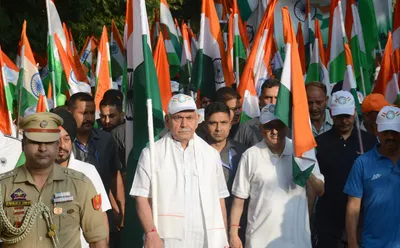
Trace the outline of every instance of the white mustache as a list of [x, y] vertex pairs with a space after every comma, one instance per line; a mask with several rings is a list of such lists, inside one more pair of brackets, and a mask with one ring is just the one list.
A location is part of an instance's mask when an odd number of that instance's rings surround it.
[[179, 132], [190, 132], [193, 130], [190, 128], [181, 128], [180, 127]]

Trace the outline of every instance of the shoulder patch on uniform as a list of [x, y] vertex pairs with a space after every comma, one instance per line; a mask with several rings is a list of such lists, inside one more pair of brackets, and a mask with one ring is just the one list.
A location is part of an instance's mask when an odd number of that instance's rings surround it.
[[68, 176], [72, 178], [77, 179], [82, 181], [86, 181], [87, 179], [87, 178], [83, 173], [76, 171], [72, 169], [66, 168], [63, 169], [63, 170], [66, 176]]
[[13, 176], [17, 174], [13, 172], [15, 171], [13, 170], [2, 174], [0, 174], [0, 180], [2, 180], [6, 178], [12, 177]]

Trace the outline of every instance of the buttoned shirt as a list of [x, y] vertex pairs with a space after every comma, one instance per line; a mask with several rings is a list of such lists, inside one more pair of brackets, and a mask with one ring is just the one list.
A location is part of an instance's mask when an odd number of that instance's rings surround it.
[[[316, 207], [316, 213], [315, 224], [318, 231], [329, 233], [335, 236], [341, 236], [345, 228], [345, 219], [347, 200], [347, 196], [343, 191], [346, 181], [355, 160], [360, 156], [361, 152], [357, 130], [354, 127], [351, 134], [346, 140], [340, 135], [334, 126], [332, 129], [322, 134], [316, 138], [317, 144], [317, 157], [321, 172], [324, 176], [325, 180], [325, 192], [323, 196], [319, 198]], [[364, 151], [368, 151], [376, 145], [376, 137], [361, 130]]]
[[323, 133], [328, 131], [332, 128], [333, 124], [333, 120], [328, 109], [326, 109], [325, 112], [325, 120], [321, 127], [319, 131], [317, 131], [313, 124], [312, 126], [312, 130], [314, 137], [315, 137], [322, 134]]
[[121, 168], [121, 164], [118, 156], [118, 152], [116, 142], [112, 135], [109, 133], [99, 129], [93, 128], [92, 132], [85, 147], [83, 144], [82, 144], [76, 139], [74, 143], [73, 150], [76, 159], [94, 165], [99, 173], [105, 188], [108, 193], [111, 188], [112, 179]]
[[[32, 204], [42, 202], [50, 209], [52, 221], [55, 225], [60, 247], [69, 247], [76, 248], [81, 247], [79, 231], [81, 227], [86, 240], [90, 243], [106, 239], [108, 234], [104, 222], [103, 212], [96, 210], [92, 200], [98, 194], [90, 180], [83, 174], [73, 170], [55, 164], [52, 171], [42, 189], [38, 190], [32, 177], [25, 165], [17, 168], [0, 176], [1, 191], [3, 202], [3, 207], [7, 218], [13, 226], [19, 226], [23, 223], [25, 214], [27, 213], [29, 206], [21, 206], [15, 199], [28, 201]], [[3, 243], [3, 247], [33, 247], [42, 248], [53, 247], [51, 240], [47, 235], [49, 228], [45, 218], [43, 214], [39, 214], [27, 236], [21, 241], [15, 244], [7, 244]], [[55, 193], [60, 193], [72, 196], [72, 200], [54, 204]], [[4, 228], [0, 236], [5, 237]]]

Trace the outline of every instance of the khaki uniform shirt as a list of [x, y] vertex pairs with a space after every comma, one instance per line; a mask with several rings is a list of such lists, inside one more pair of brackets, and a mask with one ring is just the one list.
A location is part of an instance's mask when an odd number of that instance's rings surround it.
[[[31, 201], [32, 204], [41, 201], [50, 208], [51, 216], [53, 222], [56, 226], [56, 233], [60, 243], [60, 247], [69, 247], [76, 248], [81, 247], [80, 238], [80, 226], [86, 239], [90, 243], [106, 239], [108, 234], [105, 226], [103, 214], [101, 210], [95, 210], [95, 205], [92, 200], [96, 195], [96, 191], [92, 183], [84, 174], [55, 164], [53, 169], [41, 191], [36, 188], [35, 183], [30, 173], [25, 166], [19, 167], [7, 173], [0, 175], [1, 192], [1, 196], [3, 200], [3, 208], [8, 219], [13, 226], [20, 226], [29, 206], [11, 206], [7, 207], [6, 205], [15, 205], [16, 200], [22, 200]], [[15, 244], [3, 244], [3, 247], [13, 247], [17, 248], [22, 247], [42, 248], [53, 247], [51, 239], [47, 234], [49, 229], [42, 213], [37, 218], [32, 228], [26, 237], [21, 241]], [[73, 196], [73, 200], [68, 202], [56, 203], [55, 207], [53, 201], [56, 193], [62, 193]], [[4, 236], [4, 229], [0, 229], [2, 238]], [[1, 222], [1, 228], [5, 227]], [[60, 208], [62, 208], [62, 213], [59, 212]], [[56, 206], [58, 211], [54, 210]]]

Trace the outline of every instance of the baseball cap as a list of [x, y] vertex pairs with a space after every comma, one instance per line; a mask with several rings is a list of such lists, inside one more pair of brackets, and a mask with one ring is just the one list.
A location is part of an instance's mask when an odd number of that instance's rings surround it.
[[260, 122], [262, 125], [278, 119], [274, 114], [275, 108], [275, 104], [269, 104], [265, 106], [261, 109], [260, 117], [259, 118]]
[[168, 106], [168, 110], [169, 114], [175, 114], [182, 111], [190, 110], [194, 111], [197, 110], [197, 109], [196, 105], [192, 97], [189, 96], [184, 94], [176, 94], [178, 95], [174, 95], [170, 100]]
[[36, 113], [29, 116], [23, 119], [21, 125], [25, 135], [28, 139], [39, 142], [53, 142], [58, 140], [60, 136], [60, 130], [57, 128], [63, 124], [62, 118], [55, 114], [46, 112], [39, 112], [41, 113]]
[[362, 109], [362, 113], [366, 113], [370, 112], [375, 111], [379, 112], [384, 106], [388, 106], [391, 105], [385, 98], [382, 94], [376, 93], [372, 93], [364, 98], [364, 102], [363, 100], [361, 107]]
[[355, 105], [354, 98], [350, 92], [341, 90], [341, 91], [334, 92], [332, 96], [331, 101], [330, 107], [332, 116], [342, 115], [343, 114], [350, 115], [354, 115], [355, 109]]
[[376, 120], [377, 128], [378, 132], [384, 132], [382, 131], [392, 130], [398, 132], [400, 132], [400, 108], [391, 106], [384, 106], [379, 112]]

